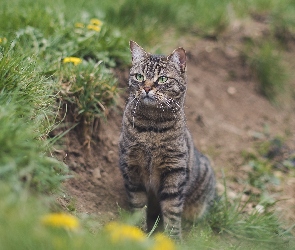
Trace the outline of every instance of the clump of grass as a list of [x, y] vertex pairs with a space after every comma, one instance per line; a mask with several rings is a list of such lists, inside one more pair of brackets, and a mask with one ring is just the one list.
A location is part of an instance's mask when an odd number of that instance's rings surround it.
[[54, 213], [50, 212], [48, 207], [52, 204], [52, 200], [45, 199], [44, 197], [38, 197], [30, 196], [26, 193], [17, 194], [13, 192], [11, 187], [0, 181], [0, 197], [1, 201], [0, 206], [1, 211], [0, 216], [1, 225], [0, 230], [0, 244], [3, 249], [55, 249], [59, 250], [76, 249], [84, 249], [88, 250], [100, 248], [100, 249], [115, 250], [119, 248], [125, 250], [131, 249], [140, 250], [148, 250], [157, 249], [176, 250], [176, 244], [167, 237], [161, 234], [148, 238], [145, 233], [136, 227], [125, 223], [112, 222], [95, 232], [89, 232], [85, 225], [89, 219], [85, 215], [80, 217], [65, 213], [58, 210]]
[[[24, 51], [28, 51], [35, 54], [39, 60], [43, 72], [56, 70], [61, 59], [65, 57], [72, 56], [87, 59], [85, 60], [102, 61], [109, 67], [114, 67], [120, 65], [126, 65], [129, 61], [130, 56], [128, 51], [127, 40], [119, 31], [112, 28], [108, 25], [97, 19], [91, 19], [87, 22], [67, 23], [57, 31], [54, 35], [47, 37], [42, 30], [34, 27], [28, 26], [25, 27], [16, 31], [17, 43], [18, 48]], [[100, 22], [99, 25], [91, 23], [96, 21]]]
[[179, 0], [169, 1], [165, 0], [159, 1], [151, 0], [135, 4], [134, 1], [128, 0], [124, 0], [120, 6], [110, 6], [106, 11], [106, 17], [108, 22], [121, 26], [131, 38], [144, 44], [147, 43], [151, 44], [151, 41], [158, 42], [164, 39], [163, 33], [167, 33], [172, 28], [182, 34], [186, 32], [192, 33], [196, 33], [202, 36], [218, 36], [227, 26], [229, 21], [227, 17], [228, 15], [227, 11], [228, 1], [189, 1], [184, 2]]
[[45, 138], [50, 129], [53, 124], [47, 120], [50, 115], [52, 105], [54, 101], [52, 94], [53, 89], [51, 85], [34, 70], [34, 62], [33, 58], [20, 55], [12, 49], [4, 49], [2, 46], [0, 54], [0, 124], [1, 128], [0, 143], [1, 147], [0, 154], [0, 180], [4, 181], [13, 186], [16, 191], [21, 192], [24, 187], [29, 187], [33, 190], [42, 192], [51, 190], [57, 188], [60, 183], [64, 178], [65, 168], [62, 163], [46, 155], [48, 147], [48, 143]]
[[283, 46], [287, 45], [289, 40], [293, 40], [294, 39], [295, 25], [295, 6], [294, 1], [290, 0], [282, 0], [277, 3], [276, 7], [272, 9], [271, 16], [271, 27], [273, 31], [275, 36], [281, 41]]
[[270, 207], [260, 210], [255, 208], [251, 211], [246, 212], [245, 209], [247, 202], [243, 202], [239, 199], [234, 201], [230, 201], [225, 187], [225, 192], [220, 198], [220, 200], [215, 203], [213, 207], [203, 220], [196, 224], [188, 236], [188, 245], [192, 245], [192, 243], [199, 244], [205, 249], [210, 248], [220, 248], [225, 249], [238, 248], [245, 249], [249, 247], [252, 249], [276, 249], [281, 248], [288, 249], [292, 249], [292, 244], [294, 244], [294, 238], [287, 230], [283, 228], [277, 217]]
[[177, 7], [175, 6], [176, 11], [177, 9], [177, 16], [181, 25], [180, 28], [187, 32], [191, 32], [196, 33], [201, 36], [207, 37], [211, 37], [216, 38], [225, 30], [229, 23], [229, 15], [228, 10], [230, 1], [226, 0], [218, 1], [211, 0], [207, 1], [198, 0], [196, 1], [189, 1], [185, 3], [182, 1], [178, 1]]
[[250, 185], [262, 191], [268, 190], [270, 185], [280, 185], [281, 181], [281, 178], [279, 178], [277, 173], [280, 172], [279, 176], [285, 173], [292, 173], [292, 170], [294, 170], [294, 156], [291, 149], [287, 146], [283, 138], [276, 137], [274, 138], [270, 138], [264, 141], [260, 141], [256, 144], [254, 152], [245, 152], [243, 153], [245, 160], [246, 165], [251, 167], [247, 171], [248, 177], [248, 181]]
[[74, 105], [75, 120], [78, 121], [84, 116], [89, 121], [98, 118], [106, 116], [108, 109], [114, 105], [118, 91], [117, 82], [110, 71], [102, 62], [98, 62], [81, 60], [81, 64], [75, 65], [72, 63], [63, 63], [60, 72], [58, 72], [59, 82], [58, 97], [64, 102]]
[[130, 54], [128, 50], [127, 42], [121, 33], [111, 28], [105, 23], [98, 19], [89, 19], [89, 20], [67, 25], [52, 37], [46, 37], [39, 29], [32, 27], [26, 27], [17, 31], [16, 47], [20, 50], [34, 52], [39, 63], [38, 68], [43, 74], [56, 83], [55, 88], [57, 94], [57, 98], [61, 101], [61, 106], [69, 105], [74, 122], [82, 122], [85, 126], [83, 134], [89, 139], [89, 130], [95, 118], [105, 118], [109, 109], [115, 105], [118, 91], [117, 83], [110, 68], [121, 65], [126, 65], [129, 60]]
[[[53, 100], [54, 99], [48, 98], [51, 89], [53, 89], [51, 85], [43, 84], [43, 80], [45, 83], [45, 79], [34, 70], [35, 64], [36, 62], [34, 57], [26, 55], [22, 55], [14, 50], [13, 45], [12, 47], [0, 45], [0, 84], [1, 96], [7, 99], [7, 103], [12, 102], [19, 103], [17, 112], [22, 116], [29, 118], [41, 110], [46, 110]], [[44, 95], [48, 94], [48, 96]]]
[[1, 146], [0, 157], [0, 180], [4, 181], [14, 187], [15, 191], [22, 192], [24, 187], [36, 192], [46, 192], [51, 191], [57, 188], [61, 181], [65, 179], [66, 169], [62, 163], [53, 158], [46, 155], [47, 147], [46, 142], [35, 139], [40, 136], [35, 130], [34, 132], [35, 127], [30, 124], [27, 124], [25, 120], [19, 117], [17, 111], [18, 105], [12, 104], [7, 105], [3, 104], [3, 100], [0, 95], [0, 123], [1, 129], [0, 142]]
[[133, 39], [143, 44], [152, 41], [158, 41], [162, 38], [161, 33], [163, 33], [168, 26], [166, 25], [173, 22], [176, 27], [177, 25], [177, 18], [175, 8], [173, 8], [175, 1], [173, 3], [169, 3], [166, 0], [162, 1], [157, 1], [153, 0], [141, 2], [140, 4], [136, 3], [131, 0], [126, 0], [121, 3], [120, 7], [110, 5], [106, 12], [106, 20], [114, 25], [121, 27], [130, 37], [130, 39]]
[[260, 44], [249, 43], [247, 48], [246, 57], [257, 78], [259, 82], [259, 91], [272, 102], [276, 103], [277, 98], [280, 94], [284, 93], [286, 87], [287, 79], [287, 73], [282, 61], [282, 58], [278, 50], [272, 42], [263, 42]]

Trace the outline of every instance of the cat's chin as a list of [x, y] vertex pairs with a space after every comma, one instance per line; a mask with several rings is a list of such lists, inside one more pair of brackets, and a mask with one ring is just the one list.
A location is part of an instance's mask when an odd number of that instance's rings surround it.
[[142, 103], [149, 106], [156, 106], [157, 104], [157, 102], [154, 98], [150, 97], [145, 97], [142, 99]]

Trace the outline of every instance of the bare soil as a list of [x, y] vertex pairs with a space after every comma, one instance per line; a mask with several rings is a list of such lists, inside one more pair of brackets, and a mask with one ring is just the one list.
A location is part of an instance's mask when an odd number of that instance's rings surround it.
[[[245, 37], [263, 35], [264, 27], [257, 23], [250, 32], [247, 25], [236, 24], [221, 38], [217, 40], [210, 40], [195, 38], [181, 41], [176, 46], [182, 45], [186, 50], [188, 57], [188, 88], [185, 106], [187, 124], [193, 136], [195, 144], [198, 148], [210, 157], [218, 180], [218, 188], [221, 193], [223, 189], [222, 171], [224, 172], [230, 198], [235, 198], [250, 188], [247, 183], [244, 158], [241, 152], [251, 152], [256, 141], [267, 139], [267, 135], [271, 137], [280, 135], [286, 138], [286, 143], [290, 150], [295, 150], [295, 128], [294, 103], [276, 107], [260, 94], [257, 87], [258, 83], [253, 73], [240, 54], [241, 46]], [[118, 206], [124, 209], [128, 209], [126, 196], [121, 175], [118, 166], [118, 142], [121, 126], [121, 121], [127, 95], [127, 87], [128, 72], [118, 70], [117, 75], [122, 91], [117, 108], [109, 113], [106, 121], [101, 120], [93, 130], [90, 147], [85, 146], [78, 126], [68, 133], [65, 140], [65, 149], [59, 153], [71, 170], [74, 176], [64, 183], [64, 191], [73, 199], [77, 212], [97, 215], [108, 220], [116, 217], [118, 213]], [[285, 199], [276, 205], [276, 210], [284, 215], [284, 219], [291, 224], [295, 222], [295, 177], [283, 172], [280, 176], [282, 184], [272, 190], [272, 195], [277, 199]], [[295, 58], [295, 46], [291, 47], [286, 54], [291, 58]], [[67, 208], [68, 199], [60, 202]], [[292, 68], [295, 70], [295, 62]], [[269, 132], [265, 133], [267, 127]]]

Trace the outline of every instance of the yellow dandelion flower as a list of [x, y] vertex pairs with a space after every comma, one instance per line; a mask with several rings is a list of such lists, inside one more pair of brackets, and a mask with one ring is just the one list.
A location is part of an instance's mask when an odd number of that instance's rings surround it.
[[102, 26], [103, 22], [100, 20], [95, 18], [90, 20], [90, 24], [98, 26]]
[[109, 234], [112, 241], [112, 242], [117, 243], [121, 241], [129, 240], [131, 241], [142, 242], [146, 240], [146, 235], [138, 228], [134, 226], [127, 225], [114, 222], [110, 222], [110, 223], [106, 225], [106, 230]]
[[87, 26], [88, 31], [89, 30], [93, 30], [97, 32], [99, 32], [101, 29], [101, 27], [96, 25], [90, 24], [88, 25]]
[[43, 225], [55, 227], [68, 229], [70, 230], [74, 230], [79, 228], [79, 222], [77, 218], [69, 214], [61, 213], [52, 213], [42, 217], [41, 221]]
[[79, 23], [75, 23], [75, 27], [78, 28], [83, 28], [86, 26], [82, 23], [78, 22]]
[[8, 40], [4, 37], [5, 38], [0, 38], [0, 45], [2, 43], [6, 43], [7, 41]]
[[154, 245], [150, 250], [163, 250], [161, 249], [170, 250], [175, 250], [176, 248], [175, 244], [171, 239], [164, 235], [160, 233], [157, 233], [154, 237], [155, 244]]
[[77, 65], [81, 63], [82, 61], [82, 59], [77, 57], [66, 57], [63, 59], [63, 63], [74, 63], [72, 64]]

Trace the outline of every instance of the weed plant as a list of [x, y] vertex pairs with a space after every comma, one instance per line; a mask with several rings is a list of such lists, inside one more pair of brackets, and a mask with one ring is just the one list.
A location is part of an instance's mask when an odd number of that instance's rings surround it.
[[21, 192], [24, 187], [29, 187], [33, 190], [44, 192], [57, 188], [62, 179], [66, 169], [61, 162], [59, 162], [51, 157], [46, 156], [46, 152], [48, 148], [48, 144], [45, 138], [52, 124], [49, 120], [51, 109], [50, 105], [54, 102], [52, 94], [53, 87], [34, 70], [34, 59], [14, 52], [13, 48], [6, 49], [2, 47], [0, 57], [0, 126], [1, 128], [0, 141], [1, 148], [0, 153], [0, 180], [9, 183], [16, 191]]
[[253, 41], [249, 41], [246, 47], [244, 54], [250, 66], [253, 70], [260, 84], [259, 87], [259, 91], [272, 102], [276, 104], [277, 97], [281, 94], [286, 90], [286, 86], [288, 75], [287, 71], [282, 62], [282, 58], [279, 51], [275, 45], [271, 42], [261, 42], [254, 45]]
[[90, 126], [94, 118], [105, 117], [109, 109], [115, 105], [117, 96], [117, 83], [110, 68], [121, 65], [126, 65], [129, 60], [129, 54], [126, 40], [121, 36], [119, 32], [109, 27], [99, 19], [91, 19], [86, 22], [78, 22], [71, 25], [67, 25], [56, 34], [47, 38], [39, 29], [28, 26], [17, 31], [15, 41], [17, 49], [21, 51], [35, 53], [38, 64], [38, 68], [44, 76], [56, 83], [54, 86], [57, 99], [59, 100], [61, 106], [69, 105], [74, 113], [74, 122], [86, 121]]
[[[57, 212], [54, 219], [47, 206], [53, 201], [46, 198], [40, 198], [33, 197], [25, 192], [18, 194], [11, 191], [11, 188], [0, 181], [0, 196], [1, 200], [0, 207], [1, 211], [0, 216], [1, 225], [0, 230], [0, 243], [3, 249], [88, 249], [95, 249], [99, 248], [106, 249], [136, 249], [140, 250], [165, 249], [169, 250], [180, 249], [201, 249], [292, 249], [295, 240], [287, 230], [282, 229], [276, 217], [271, 213], [259, 213], [254, 211], [250, 214], [242, 214], [243, 207], [237, 202], [232, 204], [224, 195], [220, 201], [216, 203], [214, 209], [208, 214], [206, 219], [196, 224], [184, 234], [184, 239], [182, 243], [173, 243], [160, 234], [153, 234], [149, 237], [136, 227], [132, 226], [132, 218], [129, 216], [129, 224], [118, 222], [112, 222], [105, 227], [97, 229], [91, 233], [86, 229], [87, 219], [84, 214], [84, 219]], [[59, 217], [59, 221], [55, 220]]]
[[277, 217], [269, 206], [266, 210], [260, 210], [255, 208], [251, 211], [246, 212], [245, 209], [248, 203], [238, 199], [231, 202], [227, 196], [226, 188], [225, 192], [215, 204], [208, 214], [199, 223], [195, 224], [191, 231], [188, 234], [187, 243], [187, 249], [193, 249], [192, 246], [198, 245], [202, 249], [209, 249], [207, 248], [217, 249], [277, 249], [281, 248], [286, 249], [292, 249], [294, 242], [294, 238], [289, 231], [289, 229], [283, 228]]
[[285, 144], [284, 139], [279, 137], [274, 138], [270, 138], [267, 140], [258, 142], [255, 148], [255, 152], [250, 153], [244, 152], [243, 155], [245, 159], [246, 164], [250, 166], [250, 170], [248, 174], [248, 181], [250, 185], [257, 188], [262, 191], [267, 191], [270, 185], [280, 185], [282, 176], [281, 179], [275, 175], [279, 172], [286, 174], [294, 175], [294, 155], [289, 147]]
[[96, 118], [104, 117], [108, 111], [108, 107], [115, 105], [116, 96], [118, 91], [117, 87], [117, 83], [109, 69], [101, 62], [96, 63], [91, 60], [87, 61], [84, 61], [80, 64], [76, 66], [72, 63], [66, 63], [61, 66], [60, 72], [58, 72], [60, 90], [58, 94], [60, 100], [65, 103], [73, 104], [76, 110], [74, 110], [75, 120], [79, 121], [83, 116], [88, 122]]
[[25, 192], [18, 194], [12, 192], [11, 188], [0, 180], [0, 197], [1, 201], [0, 206], [0, 220], [1, 224], [0, 231], [0, 244], [2, 249], [16, 250], [21, 249], [57, 249], [55, 250], [80, 249], [90, 250], [99, 249], [114, 250], [119, 248], [125, 250], [131, 249], [140, 250], [165, 249], [170, 250], [175, 250], [176, 246], [172, 241], [163, 236], [156, 238], [147, 238], [144, 233], [139, 229], [130, 225], [112, 222], [107, 227], [101, 228], [97, 231], [92, 233], [87, 230], [85, 226], [85, 222], [87, 218], [83, 220], [65, 213], [57, 211], [57, 213], [51, 214], [48, 208], [53, 200], [42, 197], [34, 197]]

